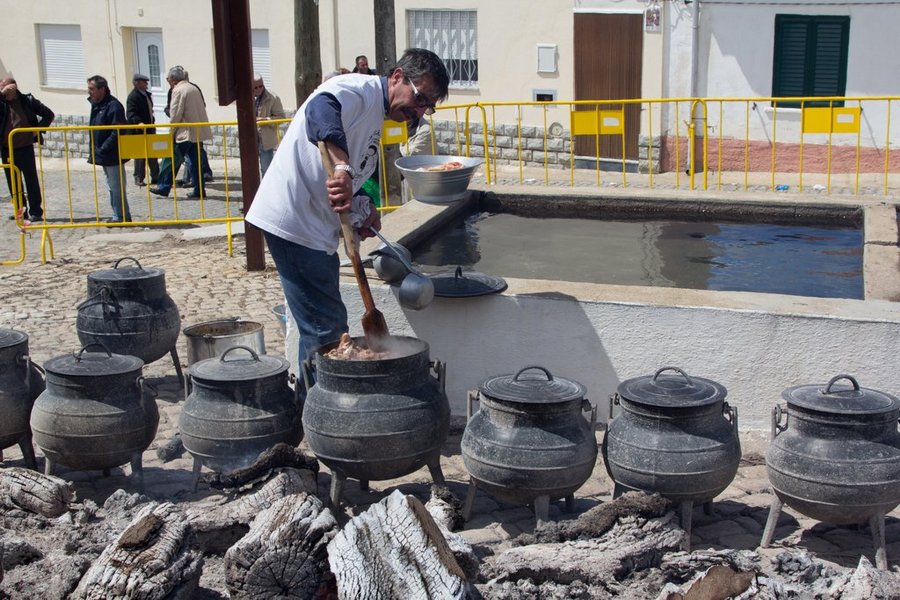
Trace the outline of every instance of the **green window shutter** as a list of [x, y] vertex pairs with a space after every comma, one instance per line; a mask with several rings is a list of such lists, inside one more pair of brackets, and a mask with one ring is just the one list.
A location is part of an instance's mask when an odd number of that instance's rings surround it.
[[[783, 15], [776, 15], [772, 95], [777, 97], [816, 96], [841, 96], [845, 94], [850, 17], [838, 16]], [[799, 103], [789, 103], [781, 102], [780, 106], [799, 106]], [[809, 102], [808, 106], [823, 104]], [[834, 104], [842, 107], [843, 102]]]

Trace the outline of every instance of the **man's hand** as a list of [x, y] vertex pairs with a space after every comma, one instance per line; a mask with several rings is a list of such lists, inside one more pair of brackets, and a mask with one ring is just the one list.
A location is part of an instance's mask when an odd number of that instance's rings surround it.
[[338, 213], [346, 212], [351, 209], [352, 185], [352, 179], [346, 171], [336, 170], [331, 178], [326, 179], [326, 186], [328, 197], [334, 211]]
[[381, 227], [381, 222], [380, 213], [373, 202], [370, 207], [370, 213], [358, 230], [359, 235], [361, 239], [375, 237], [373, 230], [380, 231]]

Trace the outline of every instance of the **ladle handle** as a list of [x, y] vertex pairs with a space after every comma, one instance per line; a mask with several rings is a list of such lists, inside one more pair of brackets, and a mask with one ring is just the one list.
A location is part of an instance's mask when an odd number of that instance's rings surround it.
[[394, 248], [393, 244], [388, 240], [378, 231], [373, 228], [369, 228], [390, 250], [399, 261], [411, 272], [416, 274], [420, 274], [402, 254]]

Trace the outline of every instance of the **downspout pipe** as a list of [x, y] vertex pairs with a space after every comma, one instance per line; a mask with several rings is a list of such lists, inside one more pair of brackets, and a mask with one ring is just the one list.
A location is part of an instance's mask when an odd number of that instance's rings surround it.
[[[699, 96], [699, 84], [700, 62], [699, 58], [700, 18], [700, 0], [689, 0], [691, 4], [692, 29], [691, 34], [691, 63], [690, 86], [690, 97], [696, 100]], [[698, 171], [705, 171], [704, 157], [697, 141], [699, 135], [705, 135], [702, 113], [696, 103], [692, 102], [692, 112], [691, 116], [692, 130], [690, 139], [691, 151], [688, 172], [691, 176], [691, 189], [693, 189], [693, 174]]]

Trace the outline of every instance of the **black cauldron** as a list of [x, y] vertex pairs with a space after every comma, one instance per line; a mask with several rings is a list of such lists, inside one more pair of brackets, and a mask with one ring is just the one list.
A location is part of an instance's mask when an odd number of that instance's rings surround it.
[[42, 370], [32, 362], [28, 352], [28, 337], [24, 332], [8, 329], [0, 329], [0, 416], [0, 460], [2, 460], [2, 450], [15, 444], [19, 445], [27, 466], [36, 470], [36, 463], [32, 443], [32, 436], [29, 424], [31, 410], [35, 400], [45, 388]]
[[[178, 308], [166, 291], [165, 272], [161, 269], [144, 269], [135, 258], [126, 257], [116, 261], [113, 268], [90, 273], [87, 277], [87, 299], [78, 306], [76, 329], [80, 342], [84, 345], [99, 343], [114, 353], [138, 357], [145, 363], [153, 362], [167, 354], [171, 354], [179, 380], [183, 378], [180, 364], [175, 347], [181, 324]], [[132, 260], [137, 267], [118, 267], [123, 260]]]
[[[133, 356], [114, 354], [97, 344], [84, 347], [77, 353], [55, 357], [44, 363], [47, 389], [35, 400], [30, 421], [35, 443], [46, 456], [45, 473], [50, 474], [57, 463], [79, 470], [102, 470], [106, 475], [111, 468], [130, 462], [134, 479], [139, 488], [143, 486], [142, 467], [142, 454], [150, 445], [156, 434], [159, 418], [154, 391], [146, 384], [142, 375], [143, 361]], [[96, 345], [102, 352], [85, 352]]]
[[[470, 486], [463, 513], [464, 518], [469, 519], [477, 488], [481, 488], [500, 500], [520, 504], [533, 504], [538, 524], [548, 520], [549, 501], [565, 497], [568, 510], [574, 506], [574, 493], [590, 476], [597, 459], [597, 445], [594, 433], [596, 421], [596, 408], [584, 397], [586, 390], [580, 383], [554, 376], [545, 367], [527, 366], [514, 374], [489, 377], [480, 384], [477, 394], [470, 392], [468, 412], [471, 416], [472, 401], [477, 399], [480, 405], [478, 412], [469, 418], [461, 442], [461, 451], [464, 463], [471, 476]], [[591, 411], [590, 421], [584, 418], [583, 411]]]
[[681, 523], [687, 534], [684, 546], [689, 547], [691, 511], [695, 503], [704, 503], [709, 512], [712, 499], [727, 488], [735, 476], [741, 457], [737, 410], [724, 401], [728, 391], [720, 384], [710, 380], [689, 375], [677, 367], [663, 367], [652, 376], [644, 376], [626, 380], [619, 385], [610, 403], [621, 405], [622, 413], [608, 422], [602, 449], [608, 473], [615, 483], [614, 497], [630, 489], [659, 494], [681, 504]]
[[256, 460], [260, 453], [281, 442], [296, 446], [303, 438], [298, 397], [289, 385], [288, 360], [272, 355], [260, 355], [248, 346], [234, 346], [225, 351], [221, 355], [196, 362], [188, 369], [192, 390], [181, 411], [179, 426], [184, 447], [194, 456], [195, 485], [202, 464], [218, 472], [224, 472], [248, 466]]
[[900, 433], [898, 427], [900, 400], [887, 393], [860, 387], [855, 378], [844, 374], [833, 377], [827, 384], [800, 385], [786, 389], [781, 395], [787, 404], [786, 410], [776, 404], [772, 414], [772, 442], [767, 453], [767, 472], [776, 496], [771, 508], [762, 543], [765, 548], [771, 541], [783, 503], [813, 519], [834, 524], [871, 524], [874, 538], [878, 568], [886, 568], [884, 529], [884, 515], [900, 504]]
[[[328, 357], [326, 353], [338, 344], [326, 345], [315, 353], [315, 369], [309, 359], [303, 364], [309, 390], [305, 401], [302, 419], [307, 442], [319, 460], [332, 471], [331, 499], [334, 505], [339, 505], [344, 480], [348, 477], [358, 479], [364, 489], [370, 481], [392, 479], [414, 472], [426, 464], [435, 483], [444, 483], [439, 461], [441, 447], [448, 436], [450, 411], [445, 391], [445, 364], [429, 360], [429, 345], [413, 337], [391, 336], [387, 345], [398, 350], [389, 358], [374, 360], [344, 360]], [[364, 345], [364, 338], [354, 338], [355, 344]]]

